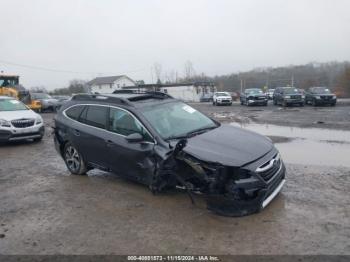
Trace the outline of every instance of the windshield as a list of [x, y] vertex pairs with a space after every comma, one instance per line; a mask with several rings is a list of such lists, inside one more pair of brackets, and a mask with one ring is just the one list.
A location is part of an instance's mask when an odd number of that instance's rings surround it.
[[221, 92], [217, 93], [216, 92], [216, 96], [231, 96], [227, 93]]
[[17, 100], [13, 99], [0, 99], [0, 111], [15, 111], [24, 110], [28, 110], [28, 108], [21, 102]]
[[33, 99], [50, 99], [51, 97], [50, 95], [43, 93], [34, 93], [31, 95]]
[[284, 90], [284, 94], [300, 94], [299, 90], [295, 88], [285, 88]]
[[320, 87], [316, 87], [318, 88], [313, 88], [313, 92], [317, 94], [329, 94], [331, 93], [329, 89], [328, 88]]
[[246, 90], [246, 93], [251, 94], [262, 94], [263, 93], [262, 90], [258, 89], [250, 89]]
[[14, 77], [0, 77], [0, 87], [6, 87], [10, 86], [9, 87], [18, 85], [18, 78]]
[[195, 109], [184, 103], [180, 102], [173, 102], [171, 103], [162, 104], [152, 107], [148, 108], [144, 110], [143, 114], [153, 127], [160, 135], [164, 139], [169, 139], [184, 136], [189, 133], [198, 130], [208, 128], [208, 129], [217, 127], [217, 124], [212, 120]]

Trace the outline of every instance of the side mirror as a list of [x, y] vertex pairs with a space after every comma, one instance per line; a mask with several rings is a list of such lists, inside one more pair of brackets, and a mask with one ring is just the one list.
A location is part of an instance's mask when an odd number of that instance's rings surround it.
[[131, 134], [127, 136], [126, 135], [126, 140], [131, 143], [142, 142], [144, 139], [142, 135], [138, 133], [133, 133]]

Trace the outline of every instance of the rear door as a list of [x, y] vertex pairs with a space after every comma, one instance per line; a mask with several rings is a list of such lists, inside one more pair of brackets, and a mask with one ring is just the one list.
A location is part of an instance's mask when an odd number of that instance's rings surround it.
[[78, 120], [81, 124], [72, 131], [80, 153], [82, 154], [85, 160], [94, 166], [104, 169], [108, 169], [108, 154], [106, 144], [104, 138], [107, 132], [107, 119], [108, 107], [100, 105], [87, 105], [84, 110], [81, 114]]
[[[154, 141], [151, 135], [136, 117], [130, 112], [124, 109], [113, 107], [111, 107], [108, 116], [108, 128], [109, 132], [106, 138], [106, 144], [108, 148], [109, 164], [114, 172], [133, 178], [143, 183], [148, 184], [151, 177], [155, 169], [153, 154]], [[143, 141], [139, 142], [128, 142], [126, 138], [129, 134], [138, 133], [143, 136]]]

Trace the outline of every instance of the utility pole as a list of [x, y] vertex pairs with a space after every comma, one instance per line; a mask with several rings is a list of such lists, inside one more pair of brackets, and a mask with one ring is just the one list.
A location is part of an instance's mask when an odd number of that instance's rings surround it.
[[294, 75], [293, 73], [291, 80], [291, 87], [294, 87]]
[[243, 92], [243, 80], [241, 79], [240, 81], [241, 93]]

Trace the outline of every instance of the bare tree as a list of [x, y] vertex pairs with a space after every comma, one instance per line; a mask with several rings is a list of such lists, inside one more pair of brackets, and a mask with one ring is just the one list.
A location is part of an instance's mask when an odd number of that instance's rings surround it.
[[157, 63], [154, 63], [153, 67], [153, 71], [155, 75], [156, 80], [157, 82], [161, 82], [162, 69], [162, 65], [161, 64], [156, 62]]
[[193, 63], [189, 60], [185, 62], [184, 72], [185, 76], [185, 79], [189, 80], [190, 79], [195, 75], [195, 71], [193, 65]]

